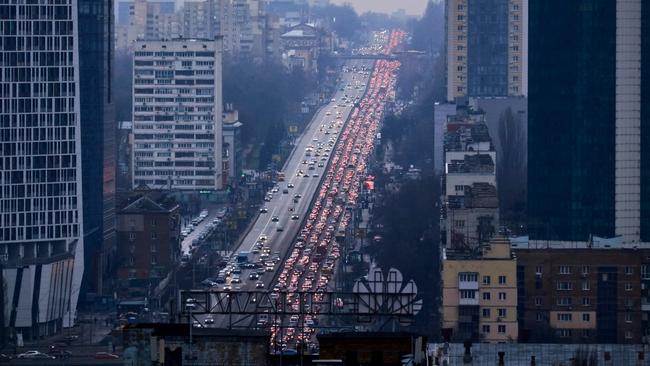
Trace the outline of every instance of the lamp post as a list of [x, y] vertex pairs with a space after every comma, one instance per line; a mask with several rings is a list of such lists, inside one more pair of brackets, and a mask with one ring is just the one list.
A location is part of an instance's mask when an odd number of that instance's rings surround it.
[[196, 306], [195, 304], [195, 300], [192, 298], [187, 298], [185, 306], [187, 311], [188, 309], [189, 313], [188, 315], [189, 335], [189, 345], [188, 350], [189, 350], [187, 359], [188, 363], [186, 364], [190, 365], [192, 360], [193, 360], [192, 350], [193, 336], [193, 328], [192, 317], [193, 311]]

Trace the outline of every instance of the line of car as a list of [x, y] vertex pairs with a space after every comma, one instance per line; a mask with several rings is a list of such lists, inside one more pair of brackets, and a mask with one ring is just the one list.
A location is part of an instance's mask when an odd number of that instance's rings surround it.
[[[273, 292], [286, 291], [287, 304], [294, 311], [303, 310], [308, 313], [301, 324], [297, 315], [289, 319], [288, 325], [280, 336], [281, 324], [274, 323], [271, 329], [272, 335], [271, 339], [272, 347], [286, 348], [304, 341], [314, 346], [312, 337], [320, 308], [316, 305], [312, 307], [301, 309], [297, 291], [308, 291], [325, 292], [333, 274], [340, 252], [335, 236], [340, 227], [345, 228], [352, 217], [345, 207], [355, 207], [362, 182], [366, 175], [367, 160], [373, 149], [374, 141], [384, 110], [384, 104], [394, 93], [396, 79], [395, 75], [400, 63], [380, 60], [376, 63], [374, 71], [368, 83], [367, 93], [352, 113], [348, 124], [341, 133], [338, 144], [332, 153], [332, 158], [319, 192], [296, 243], [279, 276], [277, 284], [273, 288]], [[391, 33], [383, 52], [389, 52], [404, 40], [405, 32], [396, 31]], [[319, 300], [318, 294], [313, 300]]]

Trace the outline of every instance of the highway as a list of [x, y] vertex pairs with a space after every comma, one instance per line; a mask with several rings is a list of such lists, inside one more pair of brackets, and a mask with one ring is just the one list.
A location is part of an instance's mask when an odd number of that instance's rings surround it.
[[[265, 212], [261, 212], [235, 251], [231, 263], [236, 263], [236, 255], [242, 251], [250, 252], [249, 263], [260, 263], [263, 252], [268, 251], [268, 259], [261, 268], [251, 269], [241, 268], [241, 272], [238, 276], [241, 282], [233, 282], [234, 274], [230, 274], [225, 283], [212, 288], [216, 290], [228, 289], [234, 291], [260, 289], [258, 282], [263, 283], [264, 290], [270, 286], [281, 266], [281, 262], [286, 258], [310, 208], [312, 200], [318, 189], [330, 160], [334, 146], [354, 106], [354, 100], [363, 98], [369, 79], [369, 75], [373, 65], [372, 61], [359, 60], [347, 62], [344, 67], [350, 71], [341, 73], [341, 80], [331, 101], [319, 109], [301, 136], [296, 140], [294, 148], [283, 168], [285, 179], [276, 186], [268, 195], [268, 200], [263, 206]], [[202, 325], [217, 327], [228, 327], [229, 320], [225, 317], [215, 319], [215, 323], [210, 325], [205, 323], [206, 316], [197, 317]], [[261, 237], [266, 237], [258, 253], [252, 253]], [[252, 272], [262, 274], [258, 279], [249, 279]], [[274, 256], [273, 268], [267, 265]], [[342, 101], [346, 95], [347, 102]], [[364, 67], [369, 71], [361, 71]], [[307, 149], [311, 150], [308, 157]], [[351, 70], [356, 67], [358, 71]]]

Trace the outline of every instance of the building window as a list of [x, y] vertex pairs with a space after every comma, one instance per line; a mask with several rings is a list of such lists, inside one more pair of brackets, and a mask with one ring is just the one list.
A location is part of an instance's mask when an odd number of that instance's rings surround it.
[[566, 338], [571, 337], [571, 330], [569, 329], [559, 329], [558, 332], [558, 336], [562, 338]]
[[485, 333], [490, 333], [490, 325], [482, 325], [482, 332]]
[[491, 300], [491, 293], [489, 292], [483, 292], [483, 300]]
[[507, 316], [507, 309], [503, 308], [499, 308], [498, 311], [498, 317], [499, 317], [503, 318]]
[[644, 279], [650, 279], [650, 266], [646, 264], [645, 264], [641, 266], [641, 278]]
[[583, 313], [582, 316], [582, 320], [586, 322], [589, 322], [590, 320], [590, 314], [588, 313]]
[[536, 315], [536, 321], [543, 321], [544, 319], [544, 313], [542, 312], [537, 312]]
[[633, 268], [629, 266], [625, 266], [625, 274], [628, 275], [632, 275], [633, 273]]
[[502, 334], [506, 333], [506, 325], [498, 325], [498, 333]]
[[583, 291], [587, 291], [590, 290], [590, 285], [589, 281], [582, 281], [582, 285], [581, 287]]
[[557, 305], [562, 306], [571, 306], [572, 304], [572, 298], [570, 297], [561, 297], [557, 298]]
[[455, 185], [455, 191], [458, 192], [464, 192], [464, 186], [462, 185]]
[[476, 299], [476, 291], [474, 290], [460, 290], [460, 298], [463, 299]]
[[557, 313], [557, 320], [560, 321], [571, 321], [572, 319], [572, 314], [570, 313]]
[[626, 298], [625, 301], [625, 306], [629, 308], [633, 307], [634, 303], [634, 301], [630, 298]]
[[630, 283], [625, 283], [625, 291], [632, 291], [632, 284]]
[[535, 300], [535, 305], [537, 306], [541, 306], [542, 304], [542, 298], [540, 297], [536, 297]]
[[506, 293], [504, 292], [499, 292], [498, 297], [499, 295], [499, 300], [506, 300]]
[[490, 285], [491, 281], [491, 277], [489, 276], [483, 276], [483, 284], [486, 285]]
[[589, 338], [591, 334], [590, 335], [590, 330], [588, 329], [583, 329], [582, 332], [582, 337], [585, 338]]
[[499, 276], [499, 283], [500, 285], [504, 285], [508, 282], [506, 280], [506, 276]]
[[632, 322], [632, 314], [630, 313], [625, 313], [625, 322], [630, 323]]
[[157, 234], [156, 232], [152, 232], [151, 234], [151, 238], [152, 240], [156, 240], [158, 237], [157, 238]]
[[129, 234], [129, 238], [132, 242], [133, 241], [136, 239], [136, 234], [132, 232], [130, 233]]
[[130, 265], [134, 265], [134, 257], [129, 257], [129, 263]]
[[151, 256], [151, 263], [152, 265], [156, 265], [157, 264], [157, 260], [156, 256]]
[[454, 220], [454, 227], [459, 228], [464, 228], [465, 226], [465, 221], [463, 220]]
[[157, 225], [157, 221], [156, 219], [152, 219], [151, 222], [152, 229], [153, 227], [154, 229]]
[[572, 282], [566, 281], [561, 281], [557, 282], [557, 290], [571, 290], [573, 289], [573, 285]]
[[470, 272], [463, 272], [459, 273], [459, 281], [462, 282], [477, 282], [478, 280], [478, 273]]
[[633, 337], [633, 335], [631, 331], [625, 331], [625, 338], [628, 339], [632, 339]]
[[588, 266], [582, 266], [582, 274], [585, 275], [589, 274], [590, 272], [590, 267]]
[[542, 266], [536, 266], [535, 272], [537, 275], [541, 275], [542, 273]]
[[588, 306], [592, 305], [590, 303], [590, 298], [586, 297], [583, 297], [582, 300], [582, 305], [584, 306]]
[[571, 267], [569, 266], [564, 265], [559, 267], [559, 273], [562, 274], [571, 274]]
[[157, 253], [157, 245], [156, 243], [152, 243], [150, 247], [151, 252], [155, 253], [156, 251]]
[[487, 308], [483, 308], [482, 310], [482, 314], [483, 318], [490, 318], [491, 314], [491, 309]]
[[129, 270], [129, 279], [135, 279], [136, 277], [136, 275], [137, 271], [135, 270]]

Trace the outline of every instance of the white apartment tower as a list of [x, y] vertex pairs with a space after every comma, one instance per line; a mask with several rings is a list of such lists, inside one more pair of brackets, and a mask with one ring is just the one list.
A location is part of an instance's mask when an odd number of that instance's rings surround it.
[[2, 270], [2, 317], [7, 337], [21, 336], [27, 340], [58, 332], [61, 328], [71, 326], [74, 319], [84, 268], [84, 249], [82, 223], [82, 206], [79, 74], [77, 19], [77, 0], [72, 0], [28, 2], [21, 1], [0, 2], [0, 246], [0, 262]]
[[158, 189], [202, 191], [219, 190], [223, 188], [222, 141], [222, 39], [218, 37], [212, 40], [204, 39], [179, 39], [167, 41], [138, 41], [135, 46], [133, 76], [133, 187], [144, 185]]
[[523, 96], [527, 95], [527, 49], [528, 45], [527, 18], [528, 0], [446, 0], [446, 40], [447, 62], [447, 100], [451, 102], [458, 97], [478, 97]]

